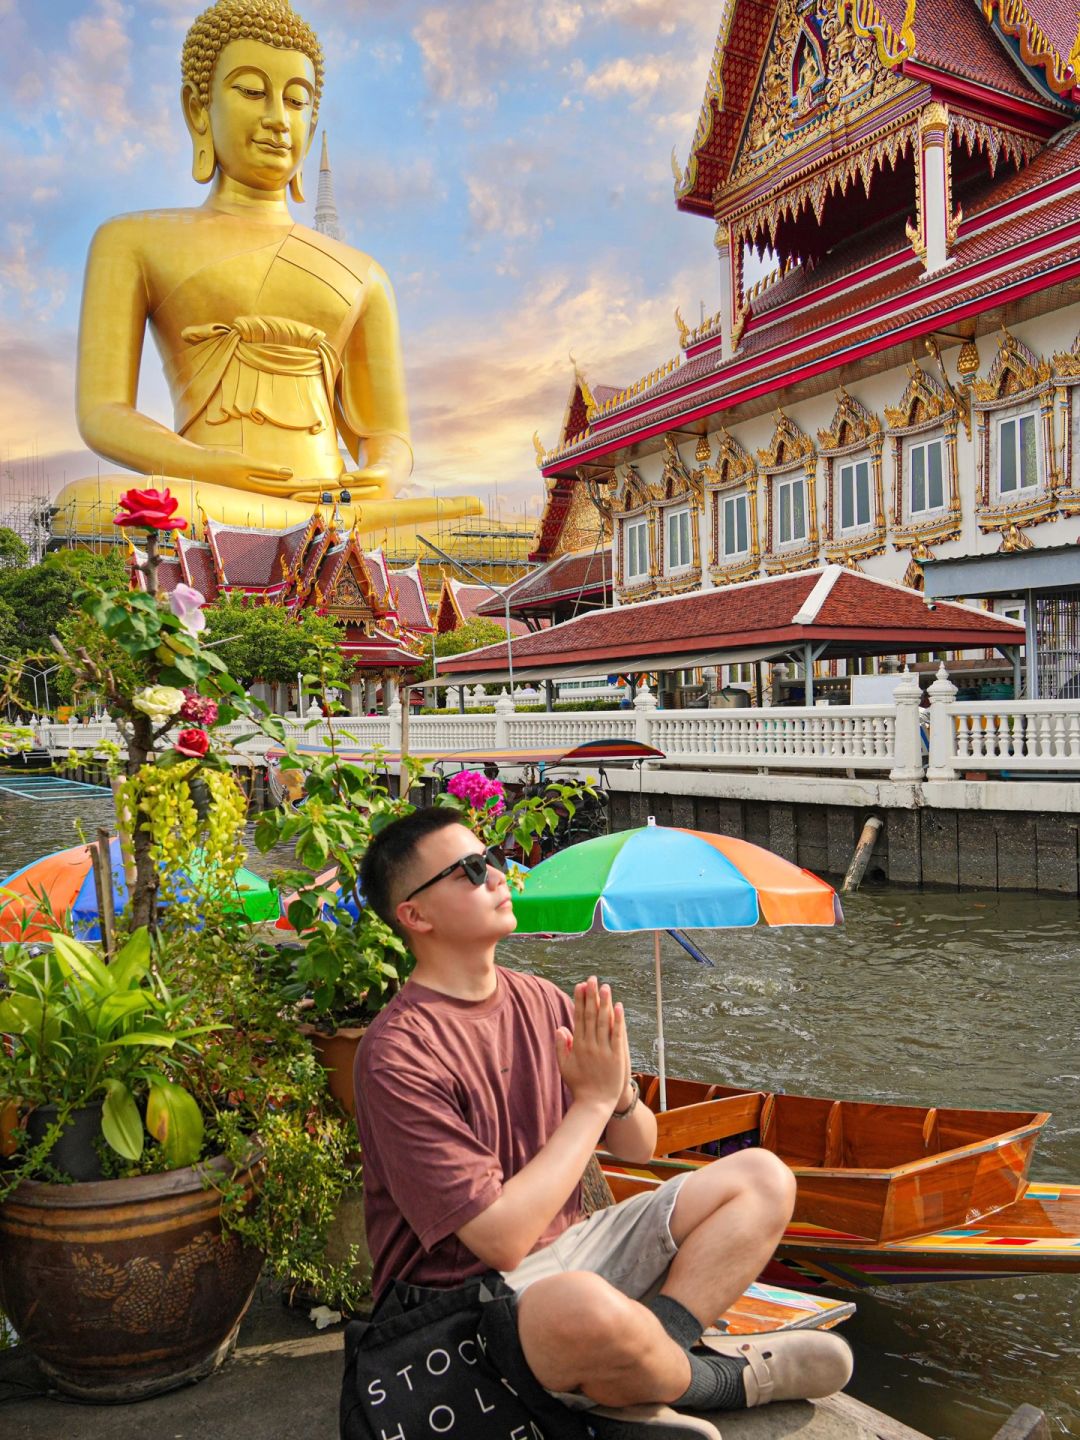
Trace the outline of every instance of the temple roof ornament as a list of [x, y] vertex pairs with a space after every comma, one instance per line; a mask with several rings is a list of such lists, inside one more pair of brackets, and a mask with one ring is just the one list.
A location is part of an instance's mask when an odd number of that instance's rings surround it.
[[328, 137], [325, 130], [322, 137], [322, 146], [320, 168], [314, 220], [314, 227], [316, 231], [336, 241], [343, 241], [344, 237], [341, 228], [334, 194], [331, 170], [328, 154]]

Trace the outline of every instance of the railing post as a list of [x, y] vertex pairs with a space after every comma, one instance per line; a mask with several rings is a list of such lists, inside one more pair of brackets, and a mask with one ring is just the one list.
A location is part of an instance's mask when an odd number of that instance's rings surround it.
[[657, 709], [657, 702], [655, 696], [650, 690], [646, 682], [642, 682], [634, 699], [635, 721], [635, 738], [639, 743], [652, 745], [652, 721]]
[[390, 732], [388, 749], [392, 752], [400, 753], [402, 746], [402, 707], [399, 699], [396, 695], [387, 708], [387, 714], [390, 724]]
[[942, 661], [936, 678], [928, 691], [930, 703], [929, 765], [927, 771], [927, 779], [942, 781], [956, 779], [956, 772], [953, 763], [955, 751], [954, 717], [951, 711], [951, 705], [957, 693], [957, 687], [949, 680], [945, 665]]
[[495, 750], [509, 749], [511, 745], [509, 720], [515, 711], [514, 702], [504, 688], [495, 702]]
[[925, 777], [921, 742], [919, 709], [921, 697], [921, 688], [916, 678], [906, 666], [900, 682], [894, 691], [895, 717], [893, 767], [890, 773], [890, 780], [900, 782], [920, 781]]

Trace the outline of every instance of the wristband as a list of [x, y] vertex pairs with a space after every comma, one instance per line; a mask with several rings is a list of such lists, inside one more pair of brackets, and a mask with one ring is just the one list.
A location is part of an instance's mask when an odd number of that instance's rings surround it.
[[613, 1111], [611, 1118], [613, 1120], [623, 1120], [629, 1117], [639, 1103], [640, 1091], [637, 1080], [632, 1078], [630, 1082], [633, 1092], [631, 1101], [625, 1109]]

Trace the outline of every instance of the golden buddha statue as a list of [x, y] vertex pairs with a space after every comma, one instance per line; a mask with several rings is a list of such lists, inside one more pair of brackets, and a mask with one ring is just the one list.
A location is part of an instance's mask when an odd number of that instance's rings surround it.
[[[122, 215], [103, 224], [93, 239], [86, 269], [79, 340], [77, 407], [80, 433], [94, 452], [194, 498], [208, 516], [226, 523], [282, 527], [310, 518], [312, 507], [330, 492], [344, 524], [366, 532], [481, 511], [474, 499], [394, 499], [395, 489], [411, 473], [412, 457], [396, 308], [389, 278], [371, 257], [292, 221], [285, 194], [302, 201], [301, 166], [313, 140], [323, 82], [323, 54], [314, 33], [285, 0], [218, 0], [192, 24], [183, 49], [182, 109], [193, 147], [193, 177], [212, 188], [203, 207]], [[111, 529], [102, 513], [132, 484], [129, 476], [69, 484], [58, 498], [57, 531], [80, 534]], [[173, 431], [136, 409], [140, 360], [148, 322], [161, 357], [174, 404]], [[340, 451], [339, 435], [357, 467], [349, 469]]]

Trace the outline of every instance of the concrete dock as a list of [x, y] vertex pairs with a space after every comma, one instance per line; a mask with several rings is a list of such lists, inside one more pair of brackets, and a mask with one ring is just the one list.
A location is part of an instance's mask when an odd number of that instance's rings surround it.
[[[0, 1354], [0, 1434], [7, 1440], [146, 1440], [338, 1440], [337, 1407], [342, 1364], [343, 1328], [340, 1324], [319, 1332], [305, 1313], [285, 1308], [275, 1287], [263, 1283], [244, 1322], [234, 1357], [215, 1375], [201, 1383], [129, 1406], [86, 1406], [46, 1393], [45, 1383], [33, 1360], [20, 1348]], [[816, 1405], [804, 1403], [771, 1406], [752, 1412], [724, 1416], [721, 1427], [724, 1440], [781, 1440], [798, 1435], [799, 1440], [926, 1440], [914, 1431], [842, 1395]]]

